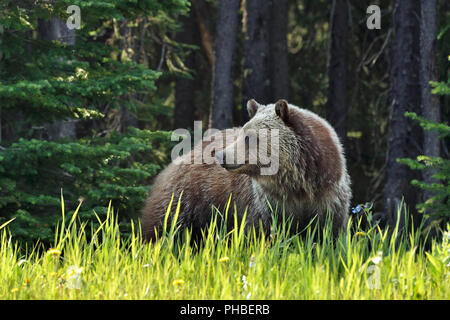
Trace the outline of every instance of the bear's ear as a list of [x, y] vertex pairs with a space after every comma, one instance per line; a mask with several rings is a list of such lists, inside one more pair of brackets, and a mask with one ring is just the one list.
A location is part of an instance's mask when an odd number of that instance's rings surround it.
[[289, 109], [287, 101], [283, 99], [281, 99], [277, 101], [275, 105], [275, 111], [278, 116], [285, 122], [287, 122], [289, 119]]
[[255, 115], [260, 105], [253, 99], [252, 99], [247, 102], [247, 108], [250, 119]]

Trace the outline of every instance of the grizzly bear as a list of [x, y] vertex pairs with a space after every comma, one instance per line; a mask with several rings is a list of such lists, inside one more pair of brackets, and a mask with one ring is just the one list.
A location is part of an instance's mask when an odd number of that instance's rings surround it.
[[[350, 182], [342, 147], [335, 131], [328, 122], [312, 112], [289, 104], [284, 100], [280, 100], [275, 104], [261, 105], [252, 99], [246, 104], [250, 119], [243, 127], [233, 131], [231, 139], [229, 133], [223, 140], [224, 131], [220, 131], [195, 146], [192, 151], [173, 162], [157, 176], [142, 213], [142, 225], [144, 236], [151, 241], [160, 233], [166, 211], [173, 196], [172, 214], [174, 213], [179, 197], [182, 193], [178, 222], [182, 228], [190, 227], [193, 234], [198, 233], [208, 225], [213, 214], [212, 205], [221, 210], [226, 206], [231, 195], [232, 206], [241, 218], [246, 211], [246, 225], [257, 227], [262, 226], [266, 233], [271, 228], [273, 207], [283, 208], [283, 214], [291, 219], [295, 232], [303, 230], [314, 217], [323, 222], [327, 214], [331, 214], [334, 234], [345, 227], [347, 223], [351, 194]], [[217, 137], [225, 146], [211, 150], [215, 160], [211, 163], [199, 163], [194, 161], [194, 152], [207, 149]], [[250, 143], [257, 146], [262, 144], [257, 133], [265, 129], [270, 138], [266, 137], [266, 149], [272, 163], [263, 162]], [[243, 143], [245, 149], [238, 164], [237, 143]]]

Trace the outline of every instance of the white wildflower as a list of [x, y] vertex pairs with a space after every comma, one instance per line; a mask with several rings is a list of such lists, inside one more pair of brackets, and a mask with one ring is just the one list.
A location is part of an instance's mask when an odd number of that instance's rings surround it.
[[378, 251], [376, 256], [371, 259], [372, 262], [376, 265], [378, 265], [382, 260], [382, 251]]

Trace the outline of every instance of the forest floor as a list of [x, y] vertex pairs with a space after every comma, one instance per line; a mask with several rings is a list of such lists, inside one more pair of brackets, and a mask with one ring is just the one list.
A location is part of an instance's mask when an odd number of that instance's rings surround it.
[[426, 250], [415, 232], [402, 237], [395, 229], [393, 238], [388, 236], [388, 232], [376, 228], [348, 231], [333, 240], [329, 226], [322, 229], [310, 228], [304, 236], [290, 236], [285, 225], [274, 227], [270, 237], [259, 236], [254, 233], [245, 232], [244, 224], [239, 224], [235, 218], [234, 228], [228, 231], [217, 227], [218, 223], [214, 219], [200, 247], [195, 249], [190, 243], [188, 231], [178, 237], [174, 226], [167, 227], [161, 240], [151, 243], [144, 243], [136, 225], [130, 237], [120, 237], [118, 221], [110, 209], [108, 215], [97, 230], [88, 235], [86, 231], [86, 223], [80, 223], [75, 213], [70, 220], [66, 217], [58, 227], [53, 248], [49, 249], [37, 244], [33, 248], [23, 247], [10, 236], [7, 226], [0, 226], [0, 299], [450, 299], [450, 233], [448, 227], [442, 239], [434, 239]]

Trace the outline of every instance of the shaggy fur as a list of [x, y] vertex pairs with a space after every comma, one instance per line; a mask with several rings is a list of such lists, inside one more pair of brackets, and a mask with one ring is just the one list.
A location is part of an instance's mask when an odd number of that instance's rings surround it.
[[[294, 231], [301, 231], [316, 215], [322, 223], [328, 210], [333, 216], [333, 230], [335, 234], [346, 226], [351, 196], [350, 181], [341, 144], [334, 130], [326, 121], [310, 111], [288, 104], [283, 100], [266, 106], [260, 105], [255, 100], [250, 100], [247, 107], [251, 118], [240, 130], [236, 130], [233, 141], [217, 152], [216, 156], [228, 158], [235, 148], [234, 144], [244, 138], [249, 130], [269, 129], [279, 129], [279, 171], [274, 175], [260, 175], [261, 163], [249, 164], [247, 160], [251, 150], [246, 152], [246, 161], [245, 165], [221, 164], [181, 164], [171, 163], [156, 179], [142, 214], [143, 231], [147, 239], [155, 239], [155, 230], [159, 231], [173, 193], [174, 201], [172, 215], [179, 197], [183, 191], [179, 220], [182, 227], [191, 227], [194, 234], [209, 223], [212, 212], [211, 205], [220, 209], [224, 209], [230, 194], [240, 216], [247, 209], [247, 225], [263, 226], [266, 231], [270, 230], [271, 212], [267, 200], [274, 207], [284, 208], [285, 214], [293, 219]], [[193, 148], [202, 151], [212, 142], [204, 141]], [[193, 158], [192, 152], [182, 157]]]

